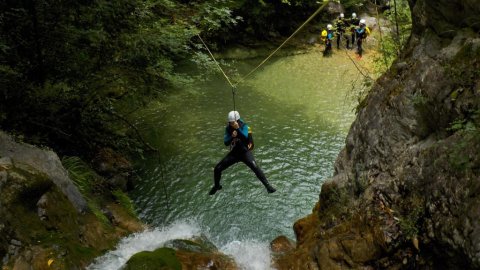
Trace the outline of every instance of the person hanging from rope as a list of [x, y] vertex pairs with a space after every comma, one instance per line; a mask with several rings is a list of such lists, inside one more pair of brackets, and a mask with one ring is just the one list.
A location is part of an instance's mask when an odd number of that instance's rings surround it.
[[364, 41], [370, 33], [370, 29], [366, 26], [366, 22], [365, 19], [361, 19], [359, 25], [360, 26], [356, 28], [357, 46], [357, 53], [360, 59], [362, 56], [363, 52], [363, 48], [362, 46]]
[[340, 14], [336, 21], [335, 22], [336, 33], [335, 33], [337, 37], [337, 49], [340, 49], [341, 39], [345, 39], [347, 44], [347, 48], [349, 48], [349, 40], [347, 36], [345, 35], [347, 24], [347, 22], [345, 18], [344, 17], [344, 13], [340, 13]]
[[322, 31], [322, 40], [325, 44], [325, 49], [323, 53], [323, 56], [330, 56], [332, 52], [332, 41], [334, 37], [333, 25], [329, 24], [327, 26], [327, 29]]
[[356, 37], [356, 29], [359, 25], [360, 20], [359, 19], [356, 14], [357, 13], [352, 13], [351, 17], [348, 21], [348, 22], [350, 26], [351, 37], [351, 41], [352, 47], [351, 45], [350, 49], [353, 49], [355, 43]]
[[222, 171], [223, 171], [232, 165], [241, 161], [251, 169], [266, 188], [268, 193], [272, 193], [277, 190], [271, 186], [263, 172], [258, 166], [254, 158], [252, 151], [254, 146], [251, 129], [240, 117], [239, 111], [231, 111], [228, 115], [228, 123], [225, 129], [224, 138], [224, 143], [226, 146], [230, 146], [230, 152], [214, 167], [214, 184], [209, 193], [210, 195], [214, 195], [217, 191], [222, 189], [220, 183]]

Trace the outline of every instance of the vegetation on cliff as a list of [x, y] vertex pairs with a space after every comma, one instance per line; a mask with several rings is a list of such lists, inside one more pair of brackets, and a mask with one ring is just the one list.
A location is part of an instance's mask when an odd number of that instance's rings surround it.
[[[0, 209], [6, 220], [14, 220], [17, 214], [23, 217], [0, 228], [6, 232], [1, 238], [0, 255], [12, 255], [6, 259], [11, 264], [25, 265], [42, 264], [52, 259], [58, 268], [72, 268], [85, 266], [93, 257], [112, 247], [118, 236], [140, 228], [126, 220], [134, 215], [132, 204], [122, 191], [129, 184], [123, 177], [117, 178], [110, 169], [91, 171], [90, 165], [71, 155], [88, 156], [95, 159], [94, 154], [110, 148], [139, 152], [151, 148], [135, 127], [135, 112], [163, 93], [164, 89], [190, 82], [194, 79], [176, 72], [176, 64], [187, 59], [207, 68], [214, 65], [201, 50], [196, 35], [200, 33], [208, 39], [214, 48], [238, 42], [247, 44], [256, 39], [274, 39], [291, 33], [318, 5], [317, 1], [221, 1], [69, 1], [7, 1], [0, 4], [0, 124], [1, 128], [26, 135], [30, 142], [47, 145], [62, 153], [64, 165], [86, 199], [90, 211], [84, 216], [69, 208], [67, 200], [48, 178], [31, 174], [16, 167], [0, 168], [7, 182], [33, 181], [33, 186], [20, 191], [7, 185], [5, 191], [11, 188], [12, 200], [4, 203], [7, 207]], [[346, 10], [355, 9], [365, 1], [343, 1]], [[361, 243], [371, 244], [375, 238], [370, 235], [356, 239]], [[34, 212], [42, 208], [49, 214], [43, 220]], [[398, 50], [395, 43], [385, 53]], [[38, 242], [26, 248], [17, 242], [28, 244]], [[43, 196], [45, 205], [37, 206]], [[457, 122], [465, 128], [469, 122]]]
[[478, 156], [480, 149], [479, 126], [480, 94], [480, 27], [478, 16], [480, 5], [475, 1], [447, 1], [409, 0], [412, 11], [412, 33], [399, 56], [385, 74], [376, 81], [364, 101], [346, 139], [346, 145], [337, 158], [334, 177], [323, 184], [319, 202], [312, 214], [298, 221], [295, 225], [297, 248], [278, 260], [279, 269], [299, 269], [306, 264], [323, 269], [478, 269], [480, 265], [479, 183], [480, 163]]
[[134, 112], [159, 95], [166, 88], [193, 80], [175, 71], [176, 64], [186, 58], [206, 67], [212, 64], [203, 51], [196, 35], [200, 33], [212, 43], [241, 42], [238, 33], [250, 33], [251, 37], [262, 38], [289, 33], [317, 5], [316, 1], [234, 1], [228, 0], [206, 1], [90, 1], [64, 2], [31, 0], [33, 1], [5, 1], [0, 4], [1, 15], [0, 20], [0, 125], [2, 129], [24, 134], [31, 142], [48, 145], [59, 151], [77, 154], [91, 153], [104, 146], [133, 151], [149, 148], [135, 128]]
[[107, 189], [85, 192], [83, 185], [79, 185], [82, 195], [70, 179], [84, 182], [95, 177], [99, 183], [102, 179], [88, 169], [82, 168], [71, 161], [64, 162], [69, 170], [68, 175], [58, 157], [54, 152], [14, 141], [10, 136], [0, 132], [0, 206], [0, 253], [2, 269], [49, 269], [80, 269], [88, 265], [94, 257], [113, 247], [119, 238], [142, 228], [141, 222], [126, 208], [124, 194], [117, 192], [112, 193]]

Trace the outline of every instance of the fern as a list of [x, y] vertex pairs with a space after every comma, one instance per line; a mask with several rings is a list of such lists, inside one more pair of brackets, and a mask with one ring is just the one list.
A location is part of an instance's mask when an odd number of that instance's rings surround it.
[[62, 159], [62, 163], [68, 172], [69, 176], [79, 189], [81, 193], [85, 196], [87, 196], [91, 193], [92, 189], [92, 184], [96, 176], [94, 172], [78, 157], [73, 156], [71, 157], [66, 157]]
[[126, 194], [120, 190], [116, 190], [112, 192], [112, 193], [123, 208], [125, 208], [131, 216], [137, 216], [134, 204], [127, 194]]

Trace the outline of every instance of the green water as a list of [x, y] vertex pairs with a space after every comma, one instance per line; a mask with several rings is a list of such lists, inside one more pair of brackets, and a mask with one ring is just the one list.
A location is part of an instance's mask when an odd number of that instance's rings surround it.
[[[132, 195], [144, 220], [156, 226], [161, 226], [183, 219], [194, 219], [216, 244], [223, 244], [233, 241], [249, 240], [270, 241], [281, 234], [295, 239], [292, 227], [295, 221], [309, 214], [317, 201], [323, 181], [332, 176], [334, 160], [343, 146], [348, 129], [354, 117], [352, 100], [348, 94], [352, 90], [351, 81], [358, 78], [356, 69], [345, 54], [323, 59], [318, 48], [308, 53], [274, 59], [257, 71], [237, 90], [236, 107], [245, 121], [252, 127], [255, 144], [254, 157], [277, 192], [269, 195], [261, 183], [243, 163], [239, 163], [224, 171], [222, 178], [223, 189], [214, 196], [209, 196], [208, 192], [213, 184], [213, 168], [229, 151], [223, 144], [223, 135], [227, 114], [232, 108], [232, 98], [230, 89], [221, 74], [213, 75], [209, 82], [199, 82], [189, 88], [170, 92], [163, 101], [144, 109], [142, 123], [150, 129], [141, 131], [161, 150], [160, 158], [156, 155], [147, 156], [141, 162], [140, 179]], [[241, 74], [245, 74], [263, 59], [235, 62]]]

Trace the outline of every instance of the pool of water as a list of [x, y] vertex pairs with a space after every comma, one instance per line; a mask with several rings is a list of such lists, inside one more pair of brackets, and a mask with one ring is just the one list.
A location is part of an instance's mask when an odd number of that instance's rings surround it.
[[[358, 71], [345, 54], [323, 59], [319, 48], [314, 48], [306, 53], [272, 59], [237, 88], [236, 108], [247, 123], [252, 127], [255, 144], [254, 157], [277, 192], [270, 195], [245, 164], [239, 163], [224, 171], [221, 183], [224, 188], [212, 197], [207, 194], [213, 184], [213, 168], [229, 151], [223, 144], [223, 135], [227, 113], [233, 109], [231, 89], [221, 74], [211, 75], [209, 80], [196, 83], [184, 88], [170, 91], [162, 101], [153, 103], [142, 112], [142, 118], [138, 125], [148, 141], [160, 149], [159, 154], [151, 154], [138, 161], [140, 178], [132, 195], [141, 218], [154, 226], [167, 226], [181, 220], [194, 220], [216, 245], [222, 246], [235, 241], [259, 241], [268, 242], [282, 234], [294, 239], [292, 227], [295, 221], [309, 214], [317, 201], [322, 184], [333, 172], [334, 160], [343, 146], [348, 129], [354, 118], [352, 99], [349, 94], [352, 90], [352, 81], [358, 80]], [[240, 74], [245, 74], [263, 59], [250, 59], [233, 63]]]

